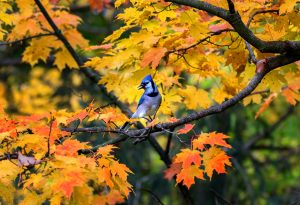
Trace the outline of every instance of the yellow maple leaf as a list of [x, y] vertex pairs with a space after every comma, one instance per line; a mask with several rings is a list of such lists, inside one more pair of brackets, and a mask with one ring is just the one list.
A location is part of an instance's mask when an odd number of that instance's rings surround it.
[[197, 109], [199, 106], [203, 108], [207, 108], [211, 105], [211, 101], [208, 95], [208, 92], [204, 90], [200, 89], [195, 88], [197, 87], [192, 86], [188, 86], [184, 89], [179, 89], [179, 93], [181, 94], [184, 99], [184, 103], [188, 109]]
[[280, 6], [279, 13], [280, 15], [293, 11], [294, 8], [298, 1], [296, 0], [284, 0], [284, 4], [283, 2]]
[[30, 44], [31, 45], [27, 47], [23, 54], [23, 56], [22, 60], [26, 62], [30, 63], [31, 66], [33, 66], [38, 63], [38, 61], [39, 59], [45, 62], [50, 54], [51, 50], [48, 43], [56, 40], [56, 37], [52, 36], [45, 36], [47, 37], [43, 37], [34, 39], [33, 38]]
[[56, 58], [54, 64], [61, 70], [65, 68], [67, 66], [71, 68], [78, 68], [78, 66], [76, 62], [69, 52], [66, 48], [62, 47], [62, 49], [57, 52], [55, 56]]

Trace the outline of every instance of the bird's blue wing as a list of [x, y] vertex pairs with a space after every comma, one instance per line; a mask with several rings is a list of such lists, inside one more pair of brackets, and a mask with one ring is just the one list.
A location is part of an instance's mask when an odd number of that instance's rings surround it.
[[143, 103], [145, 99], [144, 95], [142, 95], [138, 103], [137, 109], [142, 103]]

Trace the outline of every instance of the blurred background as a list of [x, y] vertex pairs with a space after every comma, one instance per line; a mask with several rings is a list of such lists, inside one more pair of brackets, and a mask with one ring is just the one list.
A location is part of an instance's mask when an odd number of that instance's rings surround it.
[[[228, 175], [219, 175], [215, 173], [211, 180], [204, 181], [196, 180], [196, 184], [191, 187], [190, 194], [196, 204], [212, 205], [227, 204], [260, 205], [272, 204], [277, 205], [286, 204], [295, 205], [300, 204], [300, 119], [300, 107], [289, 106], [283, 99], [279, 98], [271, 104], [261, 117], [255, 120], [255, 115], [260, 105], [251, 105], [245, 108], [241, 103], [221, 113], [199, 120], [194, 128], [196, 133], [215, 131], [224, 133], [232, 137], [229, 141], [233, 148], [229, 153], [232, 158], [233, 167], [228, 168]], [[33, 113], [42, 113], [57, 109], [66, 109], [70, 111], [75, 111], [86, 107], [93, 99], [97, 107], [115, 103], [108, 100], [97, 90], [95, 85], [78, 70], [74, 69], [65, 69], [61, 72], [53, 66], [53, 59], [49, 58], [46, 63], [41, 63], [33, 68], [21, 62], [21, 57], [26, 45], [26, 41], [9, 46], [5, 45], [0, 46], [0, 103], [10, 115], [29, 115]], [[151, 205], [160, 203], [174, 205], [185, 204], [179, 191], [174, 181], [167, 181], [164, 177], [165, 165], [147, 141], [134, 145], [130, 140], [117, 145], [121, 148], [116, 151], [117, 158], [134, 172], [130, 177], [129, 182], [135, 187], [126, 204], [134, 205], [145, 204]], [[114, 17], [119, 11], [114, 9], [111, 1], [92, 1], [79, 0], [70, 3], [71, 13], [80, 16], [85, 22], [79, 26], [79, 30], [91, 45], [98, 45], [108, 35], [121, 26], [122, 22], [116, 21]], [[171, 159], [181, 149], [188, 146], [193, 135], [172, 136], [170, 152]], [[111, 136], [103, 136], [99, 134], [83, 134], [78, 136], [80, 140], [89, 141], [95, 145], [105, 141]], [[157, 138], [162, 147], [166, 147], [168, 136], [162, 135]], [[176, 114], [177, 118], [187, 114], [185, 109], [179, 110]], [[102, 126], [100, 122], [92, 126]]]

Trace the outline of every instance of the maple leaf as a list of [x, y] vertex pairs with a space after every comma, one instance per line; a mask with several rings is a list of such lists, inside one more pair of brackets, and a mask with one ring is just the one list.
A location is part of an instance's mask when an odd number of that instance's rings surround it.
[[193, 140], [192, 145], [193, 143], [193, 149], [197, 149], [202, 150], [206, 147], [203, 145], [207, 144], [211, 146], [213, 146], [217, 145], [222, 146], [227, 148], [231, 148], [231, 145], [230, 145], [224, 140], [230, 138], [230, 137], [225, 135], [221, 133], [212, 132], [210, 133], [201, 133], [198, 137], [198, 138]]
[[98, 148], [97, 153], [98, 154], [100, 154], [102, 156], [108, 156], [112, 151], [112, 150], [117, 148], [116, 146], [112, 145], [108, 145]]
[[178, 121], [178, 119], [174, 117], [172, 117], [168, 119], [167, 122], [172, 122], [173, 123]]
[[64, 141], [62, 145], [57, 145], [56, 149], [56, 153], [57, 155], [72, 156], [77, 156], [78, 154], [78, 150], [86, 148], [86, 143], [78, 142], [80, 141], [72, 139], [68, 139]]
[[158, 120], [160, 119], [157, 118], [153, 119], [149, 124], [148, 122], [147, 127], [153, 127], [160, 121]]
[[90, 3], [91, 10], [97, 13], [100, 13], [106, 5], [108, 5], [108, 7], [111, 2], [110, 0], [89, 0], [89, 5]]
[[56, 58], [54, 64], [61, 70], [68, 66], [71, 68], [78, 68], [78, 66], [76, 62], [67, 49], [63, 47], [62, 49], [57, 52], [55, 56]]
[[112, 48], [113, 44], [109, 43], [110, 44], [105, 44], [93, 46], [90, 46], [84, 49], [87, 51], [97, 50], [100, 49], [107, 50]]
[[257, 113], [256, 112], [255, 119], [257, 119], [265, 110], [266, 109], [267, 109], [273, 100], [277, 97], [277, 93], [272, 93], [272, 95], [271, 93], [267, 99], [265, 99], [265, 101], [261, 106]]
[[203, 163], [205, 172], [210, 179], [211, 179], [214, 169], [218, 174], [222, 173], [226, 173], [225, 167], [225, 165], [230, 166], [231, 166], [231, 162], [229, 161], [230, 157], [221, 149], [216, 147], [211, 147], [211, 148], [203, 152], [202, 151]]
[[111, 165], [110, 166], [111, 171], [112, 175], [113, 176], [114, 176], [118, 175], [121, 179], [125, 181], [127, 179], [128, 173], [133, 173], [127, 166], [116, 161], [112, 161]]
[[167, 49], [165, 48], [159, 47], [161, 48], [152, 48], [145, 53], [141, 62], [141, 66], [144, 67], [145, 67], [151, 64], [152, 69], [155, 69], [158, 65], [162, 57], [164, 57], [164, 56], [167, 51]]
[[225, 23], [220, 23], [213, 25], [209, 26], [209, 30], [213, 32], [215, 32], [225, 29], [233, 28], [226, 22], [227, 23], [223, 22]]
[[287, 88], [283, 89], [282, 94], [285, 97], [286, 101], [292, 105], [296, 105], [297, 101], [300, 101], [300, 92], [299, 94], [300, 87], [300, 83], [298, 82], [297, 82], [290, 84]]
[[62, 191], [69, 200], [73, 192], [75, 186], [82, 186], [85, 182], [85, 177], [80, 170], [76, 170], [76, 169], [74, 170], [65, 170], [63, 174], [62, 172], [64, 179], [60, 182], [58, 184], [58, 189]]
[[211, 101], [208, 95], [208, 92], [202, 89], [197, 89], [196, 87], [192, 86], [186, 86], [186, 88], [184, 89], [179, 89], [179, 93], [181, 94], [184, 99], [184, 103], [188, 109], [197, 109], [198, 107], [199, 106], [204, 108], [208, 108], [211, 104]]
[[179, 134], [185, 134], [192, 130], [195, 125], [191, 124], [185, 124], [184, 128], [181, 129], [176, 132]]
[[171, 179], [172, 181], [172, 178], [180, 172], [182, 168], [182, 163], [172, 163], [168, 169], [164, 171], [164, 177], [170, 181]]
[[184, 149], [179, 153], [177, 154], [175, 158], [174, 163], [182, 163], [183, 170], [184, 169], [188, 167], [191, 166], [192, 163], [198, 166], [200, 166], [201, 162], [201, 158], [200, 153], [198, 150]]
[[68, 120], [67, 118], [67, 122], [66, 120], [67, 124], [69, 124], [74, 121], [78, 119], [79, 119], [81, 123], [88, 115], [89, 114], [86, 109], [85, 109], [81, 111], [70, 118]]
[[200, 179], [204, 179], [203, 174], [203, 170], [199, 169], [199, 167], [195, 165], [192, 165], [188, 167], [181, 170], [181, 171], [177, 176], [176, 180], [177, 184], [181, 182], [182, 181], [184, 185], [186, 185], [189, 189], [191, 185], [195, 183], [194, 179], [195, 177]]

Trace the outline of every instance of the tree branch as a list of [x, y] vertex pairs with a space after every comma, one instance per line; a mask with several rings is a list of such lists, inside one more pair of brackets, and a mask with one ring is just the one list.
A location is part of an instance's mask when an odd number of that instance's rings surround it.
[[241, 37], [253, 46], [259, 50], [264, 53], [282, 53], [294, 51], [300, 51], [300, 41], [266, 41], [262, 40], [255, 36], [251, 30], [244, 24], [238, 12], [232, 13], [229, 11], [219, 7], [210, 4], [203, 1], [193, 0], [167, 0], [167, 2], [172, 2], [181, 5], [189, 6], [197, 9], [205, 11], [209, 13], [217, 16], [223, 19], [229, 23]]
[[250, 25], [255, 16], [259, 14], [270, 13], [275, 13], [279, 14], [279, 10], [258, 10], [254, 12], [250, 15], [250, 16], [246, 25], [248, 27], [250, 27]]
[[249, 139], [245, 144], [242, 149], [242, 152], [246, 152], [250, 150], [257, 142], [258, 141], [271, 133], [279, 127], [281, 123], [285, 121], [293, 112], [294, 111], [294, 107], [292, 106], [290, 106], [284, 115], [283, 115], [271, 126], [262, 132], [263, 133], [257, 134]]
[[232, 14], [236, 13], [234, 5], [235, 4], [231, 1], [233, 0], [227, 0], [228, 7], [231, 14]]
[[[286, 65], [295, 61], [300, 60], [300, 53], [296, 53], [292, 55], [288, 54], [284, 54], [264, 59], [266, 63], [264, 69], [260, 73], [256, 73], [255, 75], [246, 87], [229, 100], [225, 101], [219, 105], [211, 106], [210, 108], [202, 110], [198, 112], [195, 112], [172, 123], [168, 123], [156, 124], [150, 131], [150, 128], [145, 128], [134, 130], [130, 130], [126, 131], [126, 134], [133, 137], [141, 137], [145, 133], [155, 133], [176, 128], [177, 127], [193, 121], [198, 120], [207, 116], [222, 112], [223, 111], [236, 104], [241, 100], [251, 94], [253, 90], [257, 87], [265, 75], [272, 70], [276, 68], [281, 66]], [[96, 132], [94, 133], [101, 132], [119, 132], [119, 130], [107, 130], [106, 128], [98, 127], [91, 127], [89, 128], [79, 128], [75, 129], [71, 128], [64, 128], [63, 131], [74, 132]], [[124, 135], [117, 138], [124, 140], [128, 138], [128, 137], [124, 139]]]
[[17, 159], [18, 159], [18, 154], [17, 153], [13, 153], [13, 154], [8, 153], [0, 156], [0, 161], [4, 160]]
[[25, 38], [13, 41], [0, 43], [0, 46], [9, 45], [15, 44], [29, 40], [36, 38], [43, 37], [43, 36], [47, 36], [56, 35], [53, 33], [43, 33], [45, 34], [40, 34], [32, 36], [26, 37]]
[[183, 51], [185, 51], [195, 47], [204, 42], [208, 41], [211, 37], [222, 34], [222, 33], [227, 32], [234, 32], [234, 30], [232, 29], [224, 29], [214, 32], [212, 32], [211, 35], [208, 36], [202, 39], [201, 39], [197, 42], [185, 48], [181, 48], [174, 50], [168, 51], [166, 55], [172, 53]]

